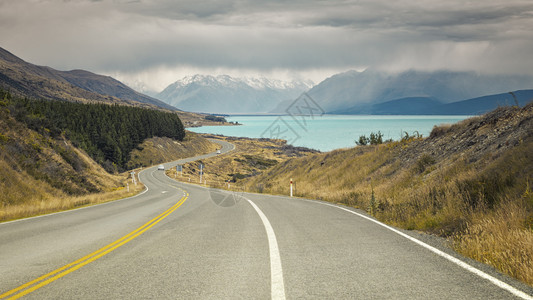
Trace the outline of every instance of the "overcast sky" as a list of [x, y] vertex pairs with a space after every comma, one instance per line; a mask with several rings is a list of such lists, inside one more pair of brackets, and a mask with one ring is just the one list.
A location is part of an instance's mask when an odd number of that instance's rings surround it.
[[353, 69], [361, 70], [369, 68], [399, 71], [409, 69], [432, 70], [438, 69], [469, 70], [485, 73], [533, 74], [533, 1], [501, 0], [398, 0], [322, 1], [314, 0], [278, 1], [224, 0], [220, 1], [170, 0], [0, 0], [0, 46], [29, 62], [62, 70], [81, 69], [114, 76], [127, 83], [142, 82], [151, 89], [160, 90], [181, 77], [198, 73], [215, 75], [225, 73], [236, 76], [256, 76], [311, 79], [317, 82], [335, 73]]

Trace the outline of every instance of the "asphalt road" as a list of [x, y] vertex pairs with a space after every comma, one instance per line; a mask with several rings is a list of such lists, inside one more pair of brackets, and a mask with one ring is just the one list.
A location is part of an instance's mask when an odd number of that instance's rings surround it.
[[[176, 182], [153, 166], [140, 173], [140, 178], [148, 188], [144, 193], [135, 197], [67, 212], [0, 224], [0, 298], [23, 297], [30, 299], [267, 299], [507, 299], [532, 299], [532, 289], [483, 265], [461, 258], [441, 245], [441, 240], [410, 232], [399, 231], [376, 222], [359, 211], [318, 201], [256, 194], [231, 193]], [[217, 154], [211, 154], [166, 164], [166, 168]], [[222, 153], [231, 150], [232, 144], [222, 143]]]

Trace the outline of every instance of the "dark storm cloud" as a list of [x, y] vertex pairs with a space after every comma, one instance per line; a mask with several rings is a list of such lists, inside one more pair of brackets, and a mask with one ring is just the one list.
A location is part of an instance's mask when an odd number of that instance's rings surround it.
[[533, 5], [530, 1], [496, 0], [480, 1], [386, 0], [281, 1], [211, 0], [207, 1], [141, 0], [62, 1], [56, 0], [3, 0], [0, 4], [0, 33], [2, 46], [28, 60], [62, 69], [83, 68], [95, 71], [130, 73], [159, 68], [232, 69], [255, 70], [260, 73], [275, 69], [285, 69], [297, 72], [313, 69], [345, 69], [357, 67], [369, 67], [396, 70], [415, 68], [424, 69], [447, 68], [485, 72], [530, 73], [533, 68], [531, 56], [533, 52]]

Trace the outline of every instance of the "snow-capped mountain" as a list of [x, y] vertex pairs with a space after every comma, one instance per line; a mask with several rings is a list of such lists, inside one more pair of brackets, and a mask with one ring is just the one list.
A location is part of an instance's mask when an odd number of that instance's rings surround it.
[[180, 109], [187, 111], [214, 113], [258, 113], [267, 112], [271, 110], [283, 101], [295, 98], [312, 87], [313, 83], [309, 81], [293, 81], [289, 82], [264, 78], [235, 78], [228, 75], [210, 76], [212, 75], [196, 75], [185, 77], [171, 84], [155, 97]]

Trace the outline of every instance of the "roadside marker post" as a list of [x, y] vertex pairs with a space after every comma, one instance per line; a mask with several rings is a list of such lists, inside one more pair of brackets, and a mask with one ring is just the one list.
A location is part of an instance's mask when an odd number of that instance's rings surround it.
[[203, 167], [204, 167], [203, 164], [200, 164], [199, 167], [200, 171], [199, 172], [200, 177], [198, 178], [200, 178], [199, 181], [200, 185], [202, 183]]
[[184, 166], [180, 165], [177, 165], [176, 168], [176, 173], [180, 172], [179, 173], [180, 177], [183, 176], [182, 171], [182, 167]]
[[293, 197], [293, 181], [291, 177], [290, 182], [290, 197]]
[[130, 173], [132, 177], [132, 183], [134, 183], [136, 187], [136, 185], [137, 185], [135, 177], [135, 171], [133, 171]]

